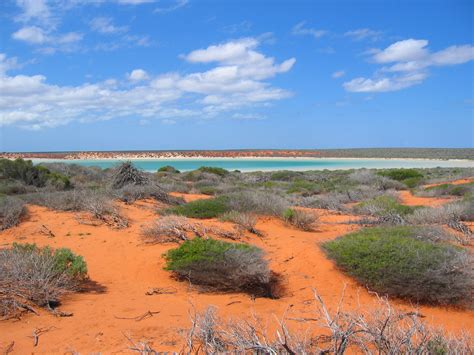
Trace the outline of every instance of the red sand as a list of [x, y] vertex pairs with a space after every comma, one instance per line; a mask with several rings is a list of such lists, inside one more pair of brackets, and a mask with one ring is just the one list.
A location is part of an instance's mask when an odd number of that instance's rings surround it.
[[[57, 318], [45, 311], [40, 311], [40, 316], [27, 314], [19, 321], [0, 321], [0, 350], [14, 341], [13, 352], [18, 354], [36, 352], [43, 353], [75, 351], [86, 352], [118, 352], [127, 350], [130, 344], [123, 334], [131, 337], [134, 341], [149, 340], [157, 351], [180, 351], [182, 340], [178, 330], [190, 327], [189, 312], [193, 305], [200, 311], [208, 305], [217, 305], [220, 316], [239, 318], [251, 315], [253, 311], [264, 320], [274, 320], [274, 316], [280, 317], [290, 307], [288, 318], [314, 317], [314, 302], [311, 288], [316, 288], [330, 308], [334, 309], [338, 304], [342, 289], [346, 286], [346, 308], [371, 307], [376, 298], [336, 269], [333, 263], [327, 259], [317, 244], [359, 228], [353, 224], [343, 224], [353, 217], [320, 210], [314, 210], [321, 215], [321, 223], [315, 232], [303, 232], [289, 227], [279, 220], [272, 218], [261, 218], [257, 226], [266, 237], [247, 236], [244, 241], [257, 245], [266, 250], [272, 269], [283, 276], [286, 290], [283, 298], [276, 300], [258, 298], [254, 300], [243, 294], [202, 294], [185, 283], [173, 280], [167, 271], [163, 270], [164, 260], [160, 255], [177, 244], [145, 245], [140, 238], [140, 226], [156, 217], [149, 203], [138, 203], [132, 206], [121, 205], [122, 210], [130, 219], [130, 227], [123, 230], [115, 230], [105, 226], [92, 226], [78, 224], [74, 213], [58, 212], [35, 206], [29, 206], [30, 217], [18, 226], [0, 233], [0, 246], [6, 247], [13, 242], [34, 242], [41, 246], [68, 247], [78, 254], [83, 255], [88, 265], [90, 278], [105, 289], [94, 292], [68, 295], [59, 309], [75, 314], [68, 318]], [[419, 307], [429, 323], [445, 327], [448, 331], [457, 332], [464, 329], [474, 335], [474, 312], [440, 307]], [[155, 287], [174, 287], [178, 293], [147, 296], [144, 292]], [[40, 336], [38, 346], [34, 348], [31, 336], [34, 329], [51, 326], [55, 328]], [[137, 317], [148, 311], [161, 312], [143, 320], [119, 319], [115, 317]], [[56, 235], [51, 239], [40, 232], [43, 223]], [[395, 305], [405, 308], [413, 308], [408, 304], [396, 300]], [[230, 224], [214, 221], [204, 221], [204, 223]], [[297, 321], [294, 326], [302, 326]]]
[[448, 184], [456, 185], [465, 184], [469, 183], [474, 182], [474, 178], [470, 177], [471, 178], [460, 179], [452, 181], [449, 181], [436, 183], [424, 185], [425, 188], [427, 188], [441, 185]]

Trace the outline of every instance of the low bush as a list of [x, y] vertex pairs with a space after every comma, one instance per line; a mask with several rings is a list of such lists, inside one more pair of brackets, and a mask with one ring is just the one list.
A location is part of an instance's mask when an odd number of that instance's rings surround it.
[[256, 228], [257, 218], [254, 214], [242, 212], [234, 211], [230, 211], [223, 214], [220, 218], [224, 221], [229, 221], [234, 223], [251, 233], [258, 234], [259, 236], [260, 232]]
[[299, 229], [306, 231], [312, 231], [316, 222], [318, 221], [318, 217], [315, 213], [298, 209], [287, 209], [283, 215], [283, 219], [288, 223]]
[[416, 209], [413, 214], [408, 217], [408, 221], [413, 224], [447, 224], [454, 221], [474, 221], [474, 208], [472, 203], [468, 201], [469, 202], [458, 202], [446, 204], [438, 207], [427, 207]]
[[343, 205], [346, 203], [351, 202], [347, 194], [331, 192], [326, 194], [304, 197], [297, 202], [297, 205], [303, 207], [317, 208], [324, 209], [340, 211], [345, 211], [348, 209]]
[[418, 185], [422, 180], [424, 176], [419, 170], [413, 169], [407, 169], [401, 168], [403, 169], [393, 169], [385, 170], [378, 172], [379, 175], [384, 176], [403, 183], [408, 187], [412, 188]]
[[147, 242], [153, 243], [176, 242], [188, 240], [188, 233], [196, 230], [195, 226], [184, 216], [169, 215], [167, 216], [163, 216], [142, 228], [142, 235]]
[[309, 181], [300, 179], [295, 179], [291, 184], [287, 190], [288, 193], [310, 193], [312, 194], [321, 192], [321, 188], [320, 185], [314, 182]]
[[416, 238], [419, 230], [414, 227], [398, 227], [369, 228], [341, 237], [323, 244], [324, 249], [330, 258], [334, 260], [339, 267], [354, 277], [360, 282], [374, 291], [384, 295], [389, 295], [425, 303], [446, 305], [451, 304], [472, 306], [472, 294], [474, 287], [473, 259], [471, 255], [463, 249], [446, 244], [436, 243]]
[[113, 191], [113, 196], [126, 203], [130, 204], [138, 200], [147, 199], [153, 199], [164, 203], [177, 205], [179, 204], [183, 204], [184, 200], [181, 198], [172, 196], [167, 193], [164, 189], [157, 185], [151, 183], [146, 185], [126, 185], [119, 189]]
[[6, 196], [0, 196], [0, 231], [10, 228], [19, 224], [22, 218], [27, 212], [25, 205], [23, 201], [17, 198]]
[[405, 223], [406, 216], [412, 214], [417, 208], [413, 206], [408, 206], [400, 204], [394, 196], [386, 195], [382, 195], [367, 201], [365, 201], [355, 206], [354, 211], [360, 214], [367, 214], [374, 217], [377, 217], [380, 223], [397, 223], [401, 224]]
[[285, 170], [280, 170], [282, 171], [278, 171], [271, 173], [270, 178], [271, 180], [282, 181], [290, 181], [297, 177], [301, 175], [301, 173], [293, 171]]
[[261, 215], [268, 215], [281, 217], [284, 211], [288, 208], [289, 204], [285, 199], [271, 192], [255, 191], [250, 191], [246, 191], [238, 192], [226, 195], [228, 202], [229, 209], [241, 212], [249, 213], [253, 213]]
[[27, 185], [38, 187], [42, 187], [49, 183], [58, 188], [63, 189], [69, 188], [71, 185], [70, 181], [68, 177], [59, 173], [53, 172], [41, 165], [33, 165], [32, 161], [19, 158], [15, 160], [0, 159], [0, 178], [9, 179], [20, 181]]
[[197, 200], [178, 206], [172, 207], [165, 211], [168, 213], [182, 215], [191, 218], [200, 218], [204, 219], [209, 218], [213, 218], [217, 217], [230, 210], [228, 198], [222, 196], [217, 198]]
[[455, 185], [453, 184], [445, 184], [428, 187], [418, 192], [418, 194], [425, 196], [433, 197], [440, 196], [463, 196], [474, 193], [474, 183], [471, 183]]
[[24, 311], [31, 310], [33, 306], [53, 308], [57, 305], [62, 295], [77, 288], [78, 284], [87, 277], [87, 265], [81, 256], [77, 256], [68, 249], [61, 249], [53, 250], [48, 247], [40, 248], [33, 244], [14, 244], [12, 248], [0, 250], [0, 316], [5, 318], [17, 317]]
[[216, 188], [212, 186], [204, 186], [199, 188], [199, 193], [207, 195], [215, 195], [216, 193]]
[[255, 296], [274, 297], [274, 291], [273, 287], [274, 279], [263, 256], [263, 252], [258, 248], [245, 244], [230, 243], [209, 239], [196, 238], [182, 244], [179, 248], [168, 251], [165, 257], [167, 262], [166, 269], [171, 271], [180, 279], [185, 279], [192, 283], [207, 289], [221, 291], [240, 291], [249, 293]]
[[273, 319], [263, 319], [259, 315], [252, 314], [249, 321], [245, 316], [228, 320], [220, 318], [215, 307], [210, 306], [201, 313], [191, 314], [192, 327], [186, 332], [185, 347], [182, 353], [191, 354], [199, 353], [210, 354], [248, 354], [250, 349], [259, 349], [256, 354], [336, 354], [340, 355], [348, 353], [363, 354], [428, 354], [435, 355], [458, 354], [471, 354], [474, 346], [473, 340], [468, 332], [451, 336], [443, 329], [430, 327], [417, 310], [412, 311], [400, 310], [394, 307], [384, 298], [372, 307], [360, 308], [356, 311], [348, 311], [342, 301], [336, 309], [327, 306], [319, 294], [315, 293], [314, 298], [315, 310], [311, 318], [298, 318], [304, 328], [296, 328], [288, 321], [296, 319], [284, 317], [275, 324]]
[[162, 167], [157, 170], [158, 172], [173, 173], [179, 173], [181, 172], [172, 166], [168, 165]]
[[217, 167], [211, 167], [203, 166], [198, 169], [197, 170], [201, 172], [217, 175], [222, 177], [228, 175], [229, 173], [229, 171], [225, 169]]

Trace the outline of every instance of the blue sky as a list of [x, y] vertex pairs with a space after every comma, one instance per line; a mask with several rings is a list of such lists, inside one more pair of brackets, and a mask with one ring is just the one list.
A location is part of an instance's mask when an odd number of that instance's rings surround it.
[[413, 147], [474, 147], [473, 48], [473, 1], [216, 1], [180, 0], [5, 0], [0, 3], [0, 151], [126, 150], [179, 149], [288, 148]]

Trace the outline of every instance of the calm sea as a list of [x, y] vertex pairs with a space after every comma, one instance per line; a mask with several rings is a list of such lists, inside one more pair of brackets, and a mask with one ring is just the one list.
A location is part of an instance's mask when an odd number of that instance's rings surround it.
[[[267, 159], [263, 158], [255, 159], [246, 159], [242, 158], [228, 159], [210, 158], [212, 159], [193, 159], [149, 159], [145, 160], [135, 159], [131, 160], [136, 166], [146, 171], [152, 172], [166, 165], [170, 165], [181, 171], [187, 171], [196, 169], [202, 166], [207, 166], [220, 167], [229, 170], [252, 171], [289, 170], [321, 170], [328, 169], [332, 170], [339, 169], [376, 168], [408, 168], [412, 167], [419, 168], [448, 167], [470, 167], [474, 168], [474, 161], [448, 160], [424, 160], [394, 159], [311, 159], [305, 158], [301, 159], [297, 158], [284, 159], [276, 158]], [[96, 160], [71, 160], [39, 159], [32, 159], [34, 163], [47, 162], [53, 162], [72, 163], [84, 166], [96, 166], [102, 168], [107, 168], [114, 167], [122, 161], [118, 159]]]

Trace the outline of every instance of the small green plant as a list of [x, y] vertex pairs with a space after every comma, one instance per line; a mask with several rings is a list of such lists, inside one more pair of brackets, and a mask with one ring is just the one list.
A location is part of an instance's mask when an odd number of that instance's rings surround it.
[[378, 216], [384, 216], [388, 214], [397, 214], [403, 216], [411, 214], [415, 211], [416, 207], [412, 206], [403, 205], [399, 203], [395, 197], [386, 195], [381, 195], [369, 200], [363, 202], [356, 206], [356, 211], [363, 213], [367, 213], [371, 215]]
[[59, 273], [65, 273], [75, 279], [83, 279], [87, 274], [87, 266], [82, 256], [74, 254], [70, 249], [62, 248], [54, 250], [49, 247], [39, 248], [36, 244], [24, 243], [26, 244], [13, 243], [12, 251], [16, 253], [33, 254], [37, 254], [52, 258], [55, 272]]
[[217, 197], [217, 198], [198, 200], [187, 203], [183, 205], [177, 206], [166, 210], [167, 213], [181, 215], [191, 218], [214, 218], [230, 210], [228, 203], [228, 198], [224, 197]]
[[321, 192], [321, 190], [320, 185], [313, 182], [308, 181], [306, 180], [298, 179], [293, 181], [287, 191], [289, 193], [302, 193], [306, 192], [317, 193]]
[[168, 165], [161, 167], [157, 170], [157, 172], [174, 173], [179, 173], [181, 172], [172, 166]]
[[204, 186], [200, 188], [199, 191], [201, 194], [210, 195], [215, 195], [216, 193], [216, 188], [211, 186]]
[[222, 177], [228, 175], [229, 173], [229, 171], [225, 169], [217, 167], [211, 167], [203, 166], [196, 170], [203, 172], [217, 175]]
[[387, 177], [394, 180], [404, 183], [407, 187], [411, 188], [415, 187], [420, 184], [424, 177], [424, 175], [419, 171], [415, 169], [406, 169], [402, 168], [400, 169], [393, 169], [385, 170], [378, 172], [378, 175]]
[[463, 249], [446, 244], [432, 242], [419, 239], [420, 229], [412, 226], [395, 226], [397, 227], [368, 228], [336, 239], [323, 244], [323, 248], [329, 257], [334, 260], [339, 267], [376, 292], [413, 300], [419, 302], [438, 304], [453, 304], [464, 305], [469, 304], [474, 287], [472, 269], [468, 266], [472, 261], [472, 257]]
[[180, 247], [168, 251], [164, 256], [166, 260], [165, 269], [173, 272], [179, 279], [183, 279], [207, 289], [223, 291], [243, 291], [257, 296], [274, 297], [273, 286], [274, 280], [266, 262], [263, 258], [263, 252], [256, 247], [245, 244], [229, 243], [211, 239], [196, 238], [184, 242]]

